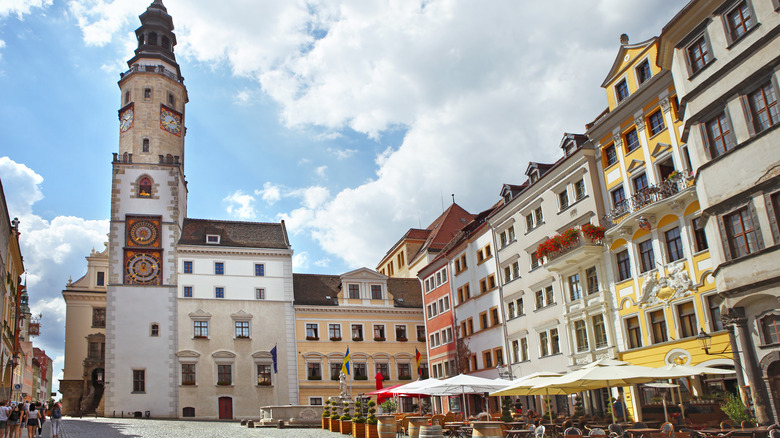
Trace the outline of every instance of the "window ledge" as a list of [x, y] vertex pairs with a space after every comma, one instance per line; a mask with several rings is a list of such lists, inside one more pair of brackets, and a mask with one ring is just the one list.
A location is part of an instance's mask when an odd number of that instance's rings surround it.
[[742, 41], [746, 39], [746, 37], [752, 33], [756, 28], [760, 27], [761, 23], [757, 23], [749, 29], [741, 36], [739, 37], [735, 40], [731, 41], [729, 45], [727, 47], [726, 45], [726, 50], [731, 50], [736, 46]]
[[489, 260], [493, 257], [492, 254], [491, 255], [484, 258], [480, 261], [477, 262], [478, 267], [479, 266], [483, 264]]
[[758, 345], [758, 348], [761, 349], [768, 349], [770, 348], [774, 349], [780, 347], [780, 343], [772, 343], [768, 344], [764, 344]]
[[146, 394], [146, 392], [144, 391], [132, 391], [131, 394]]
[[[663, 133], [668, 130], [668, 125], [667, 127], [665, 123], [664, 125], [664, 128], [657, 133], [652, 135], [647, 139], [650, 141], [651, 141]], [[649, 127], [648, 128], [648, 132], [650, 132]]]
[[[711, 61], [705, 65], [700, 69], [690, 75], [689, 74], [688, 80], [691, 81], [696, 77], [698, 76], [710, 66], [716, 62], [717, 58], [713, 57]], [[690, 62], [688, 61], [686, 60], [686, 62]]]
[[543, 307], [538, 308], [533, 311], [536, 312], [537, 312], [545, 310], [558, 304], [554, 302], [546, 305]]
[[559, 215], [571, 209], [589, 197], [589, 195], [584, 195], [584, 196], [580, 198], [575, 200], [575, 201], [559, 211], [557, 214]]

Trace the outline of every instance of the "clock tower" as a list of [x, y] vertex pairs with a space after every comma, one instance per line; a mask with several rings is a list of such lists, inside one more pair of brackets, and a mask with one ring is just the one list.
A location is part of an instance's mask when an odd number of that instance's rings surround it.
[[187, 90], [174, 54], [176, 43], [172, 18], [161, 0], [155, 0], [140, 17], [141, 25], [136, 31], [138, 46], [119, 82], [121, 100], [118, 112], [119, 148], [112, 161], [112, 190], [109, 247], [109, 280], [107, 298], [105, 412], [149, 412], [156, 417], [177, 417], [178, 410], [176, 377], [177, 323], [177, 290], [176, 249], [186, 212], [187, 189], [184, 174], [185, 105], [188, 101]]

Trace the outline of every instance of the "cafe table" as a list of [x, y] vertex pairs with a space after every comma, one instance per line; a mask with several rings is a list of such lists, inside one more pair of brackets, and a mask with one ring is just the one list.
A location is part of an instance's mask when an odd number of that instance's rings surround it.
[[651, 433], [658, 433], [662, 430], [658, 428], [630, 428], [624, 430], [625, 433], [630, 434], [632, 438], [638, 438], [649, 437]]

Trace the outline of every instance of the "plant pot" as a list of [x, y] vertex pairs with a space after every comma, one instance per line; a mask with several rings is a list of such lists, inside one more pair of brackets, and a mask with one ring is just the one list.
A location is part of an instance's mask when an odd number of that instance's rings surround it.
[[366, 424], [364, 423], [353, 423], [353, 433], [352, 433], [355, 438], [364, 438], [365, 436]]
[[373, 424], [366, 424], [365, 434], [365, 438], [379, 438], [378, 436], [377, 425]]
[[321, 417], [321, 428], [327, 430], [329, 429], [330, 425], [330, 418]]
[[331, 419], [330, 424], [330, 431], [333, 432], [340, 432], [341, 420], [337, 419]]
[[340, 420], [341, 422], [341, 434], [346, 435], [350, 435], [352, 432], [352, 426], [353, 424], [351, 420]]

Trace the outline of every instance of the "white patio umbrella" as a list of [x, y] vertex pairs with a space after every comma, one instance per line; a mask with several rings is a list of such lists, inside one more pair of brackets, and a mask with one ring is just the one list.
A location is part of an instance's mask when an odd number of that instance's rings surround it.
[[[551, 384], [558, 382], [558, 378], [562, 377], [562, 374], [553, 372], [537, 372], [513, 381], [512, 384], [502, 390], [491, 393], [490, 396], [501, 396], [518, 395], [533, 396], [537, 395], [549, 397], [551, 395], [567, 395], [583, 391], [583, 389], [578, 385], [550, 387]], [[542, 403], [542, 418], [545, 414], [545, 403]]]
[[439, 380], [437, 384], [420, 390], [420, 393], [432, 395], [462, 395], [465, 408], [466, 402], [465, 393], [487, 393], [501, 389], [505, 387], [506, 383], [480, 377], [462, 374], [443, 380]]
[[[723, 369], [698, 365], [669, 364], [662, 367], [657, 368], [659, 375], [659, 379], [674, 379], [691, 377], [704, 374], [737, 374], [734, 370]], [[682, 404], [682, 399], [679, 387], [679, 385], [675, 385], [678, 389], [678, 397], [680, 400], [680, 405], [682, 418], [685, 418], [684, 406]]]
[[[667, 383], [649, 383], [644, 386], [663, 389], [676, 388], [680, 386], [676, 384]], [[668, 422], [668, 416], [666, 400], [666, 392], [664, 390], [662, 400], [663, 408], [664, 410], [665, 422]]]
[[392, 393], [396, 397], [400, 396], [417, 397], [421, 414], [422, 412], [421, 395], [429, 396], [429, 394], [421, 392], [422, 389], [436, 385], [439, 381], [436, 379], [431, 379], [419, 380], [395, 387], [388, 392]]

